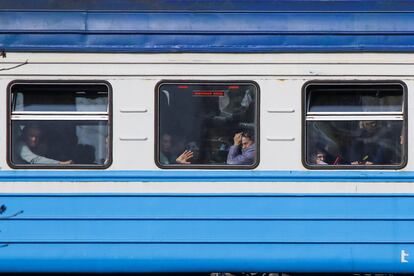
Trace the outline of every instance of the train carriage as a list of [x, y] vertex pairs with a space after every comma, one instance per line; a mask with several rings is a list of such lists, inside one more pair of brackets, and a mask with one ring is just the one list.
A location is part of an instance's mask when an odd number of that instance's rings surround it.
[[410, 1], [143, 1], [3, 1], [0, 5], [0, 270], [4, 272], [282, 272], [405, 273], [414, 271], [414, 167], [410, 140], [414, 127], [409, 115], [414, 104], [410, 93], [414, 86], [414, 4]]

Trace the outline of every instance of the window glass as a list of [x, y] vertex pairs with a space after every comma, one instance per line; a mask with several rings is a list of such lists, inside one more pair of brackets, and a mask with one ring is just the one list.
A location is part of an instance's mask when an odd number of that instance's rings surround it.
[[10, 133], [11, 139], [10, 143], [11, 153], [9, 157], [10, 162], [13, 166], [25, 168], [38, 166], [47, 167], [52, 166], [64, 167], [89, 166], [104, 167], [109, 165], [110, 161], [109, 138], [110, 129], [109, 112], [109, 90], [107, 85], [101, 84], [48, 84], [27, 83], [23, 84], [13, 84], [10, 89], [11, 97], [11, 112], [10, 116], [11, 122]]
[[108, 92], [107, 86], [103, 85], [86, 86], [84, 85], [38, 85], [34, 86], [22, 85], [14, 85], [12, 94], [13, 102], [12, 107], [13, 111], [17, 112], [26, 111], [24, 112], [36, 111], [40, 112], [63, 111], [84, 111], [95, 112], [99, 111], [103, 112], [107, 112], [108, 104]]
[[[305, 145], [306, 151], [305, 164], [311, 167], [320, 168], [329, 168], [333, 166], [356, 168], [362, 167], [366, 168], [378, 166], [387, 166], [391, 168], [401, 168], [405, 162], [406, 124], [403, 103], [404, 87], [400, 84], [390, 84], [374, 85], [370, 84], [356, 85], [347, 85], [347, 91], [342, 90], [343, 86], [332, 84], [313, 84], [306, 87], [306, 103], [309, 108], [306, 114], [305, 126], [306, 136]], [[348, 111], [359, 113], [346, 114]], [[341, 114], [336, 111], [346, 111]]]
[[364, 121], [356, 120], [354, 121], [311, 121], [307, 122], [307, 148], [310, 149], [307, 154], [307, 163], [314, 165], [400, 165], [403, 161], [403, 125], [402, 121]]
[[100, 165], [108, 163], [109, 153], [108, 146], [106, 141], [108, 136], [108, 122], [104, 121], [46, 121], [31, 121], [12, 121], [12, 132], [13, 136], [12, 145], [13, 153], [12, 160], [13, 164], [55, 165], [65, 165], [72, 164], [89, 165], [93, 164]]
[[382, 87], [364, 87], [330, 86], [328, 87], [319, 87], [315, 88], [309, 87], [311, 91], [311, 95], [309, 95], [309, 102], [308, 111], [311, 112], [402, 112], [403, 94], [400, 86]]
[[245, 83], [215, 84], [173, 83], [164, 83], [159, 86], [158, 92], [159, 121], [158, 138], [158, 163], [162, 166], [209, 166], [242, 166], [253, 167], [257, 162], [257, 101], [258, 93], [256, 85]]

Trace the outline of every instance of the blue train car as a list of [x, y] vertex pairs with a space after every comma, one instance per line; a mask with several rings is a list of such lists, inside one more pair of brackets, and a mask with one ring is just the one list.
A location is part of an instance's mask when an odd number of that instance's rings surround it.
[[0, 222], [0, 272], [281, 272], [414, 273], [414, 163], [409, 156], [414, 154], [409, 138], [414, 134], [413, 120], [409, 119], [414, 100], [410, 93], [414, 86], [414, 3], [410, 1], [235, 1], [166, 1], [108, 1], [2, 0], [0, 4]]

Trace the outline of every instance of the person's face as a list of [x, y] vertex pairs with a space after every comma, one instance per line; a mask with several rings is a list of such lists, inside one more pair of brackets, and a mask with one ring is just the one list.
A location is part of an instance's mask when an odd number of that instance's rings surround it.
[[322, 153], [318, 153], [316, 156], [316, 162], [318, 163], [320, 161], [324, 162], [325, 160], [325, 155]]
[[172, 137], [169, 135], [163, 135], [161, 141], [161, 150], [166, 153], [167, 153], [171, 152], [172, 146]]
[[253, 143], [253, 141], [246, 137], [242, 137], [241, 144], [242, 144], [242, 148], [245, 149], [252, 145]]
[[32, 129], [29, 129], [27, 134], [25, 138], [25, 142], [30, 148], [34, 148], [38, 146], [40, 139], [41, 134], [40, 130], [35, 128], [30, 128]]

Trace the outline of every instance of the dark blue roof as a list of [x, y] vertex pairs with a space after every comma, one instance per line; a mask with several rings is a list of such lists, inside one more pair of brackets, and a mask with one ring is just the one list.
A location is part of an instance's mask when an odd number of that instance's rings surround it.
[[63, 51], [96, 52], [343, 52], [369, 51], [410, 52], [414, 50], [414, 1], [375, 1], [371, 0], [359, 1], [304, 1], [238, 0], [220, 1], [194, 0], [171, 1], [164, 0], [142, 1], [122, 0], [74, 0], [70, 1], [48, 0], [31, 1], [27, 0], [1, 0], [0, 5], [0, 49], [8, 51]]
[[414, 11], [414, 4], [412, 0], [399, 1], [387, 0], [280, 0], [69, 0], [0, 0], [0, 10], [61, 11], [128, 11], [151, 12], [179, 12], [183, 11], [200, 12], [212, 11], [221, 12], [286, 12], [383, 12], [401, 12]]

